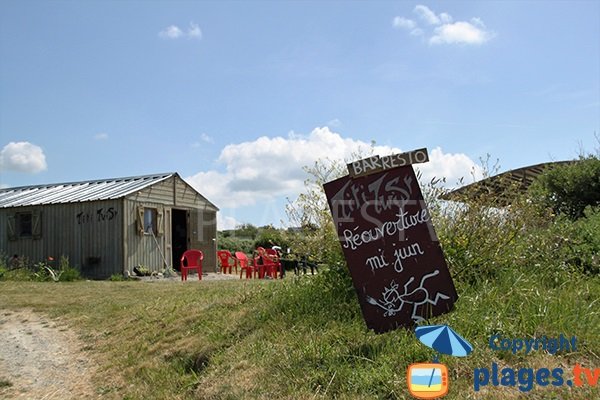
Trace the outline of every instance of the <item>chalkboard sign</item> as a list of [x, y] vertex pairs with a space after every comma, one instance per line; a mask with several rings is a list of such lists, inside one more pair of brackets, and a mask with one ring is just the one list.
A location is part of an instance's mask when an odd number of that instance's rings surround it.
[[450, 311], [458, 297], [412, 166], [406, 165], [359, 177], [346, 176], [325, 184], [325, 190], [334, 221], [367, 327], [379, 333], [402, 327], [410, 327], [430, 317]]

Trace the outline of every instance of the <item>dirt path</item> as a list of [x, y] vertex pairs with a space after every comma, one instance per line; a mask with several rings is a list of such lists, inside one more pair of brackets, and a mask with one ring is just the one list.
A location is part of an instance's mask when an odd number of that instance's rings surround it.
[[81, 399], [98, 397], [90, 381], [94, 368], [94, 364], [82, 349], [83, 345], [74, 333], [56, 321], [30, 311], [14, 311], [0, 310], [0, 399], [33, 399], [38, 400], [61, 399]]

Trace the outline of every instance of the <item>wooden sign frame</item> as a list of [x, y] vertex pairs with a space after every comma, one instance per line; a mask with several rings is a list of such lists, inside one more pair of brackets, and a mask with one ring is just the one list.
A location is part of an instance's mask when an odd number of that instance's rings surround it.
[[324, 185], [331, 212], [367, 327], [380, 333], [401, 327], [411, 327], [431, 317], [450, 311], [458, 297], [414, 171], [411, 164], [399, 167], [384, 168], [354, 177], [345, 176]]

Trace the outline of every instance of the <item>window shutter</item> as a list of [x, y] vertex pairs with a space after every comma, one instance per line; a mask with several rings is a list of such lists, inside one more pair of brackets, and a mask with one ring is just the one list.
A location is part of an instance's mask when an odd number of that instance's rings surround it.
[[137, 231], [139, 235], [143, 235], [144, 233], [144, 208], [145, 207], [137, 205]]
[[8, 239], [11, 240], [15, 240], [17, 239], [16, 228], [16, 214], [11, 214], [8, 216], [7, 223], [7, 227]]
[[164, 209], [163, 207], [159, 207], [156, 212], [157, 218], [156, 224], [157, 234], [158, 236], [162, 236], [164, 233]]
[[32, 213], [32, 235], [33, 239], [40, 239], [42, 236], [42, 229], [41, 212], [38, 210], [34, 210]]

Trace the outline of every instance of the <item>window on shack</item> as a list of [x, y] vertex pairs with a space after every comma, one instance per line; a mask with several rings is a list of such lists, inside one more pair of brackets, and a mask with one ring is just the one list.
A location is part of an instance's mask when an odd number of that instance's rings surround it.
[[157, 229], [157, 209], [153, 208], [144, 208], [144, 232], [148, 234], [152, 234], [156, 235], [158, 234]]
[[8, 240], [29, 239], [40, 239], [42, 234], [41, 223], [41, 212], [38, 210], [33, 210], [31, 211], [21, 211], [14, 213], [10, 213], [7, 217], [6, 225]]
[[31, 212], [24, 213], [17, 213], [16, 217], [17, 227], [17, 231], [18, 237], [31, 237], [33, 232], [33, 217]]

